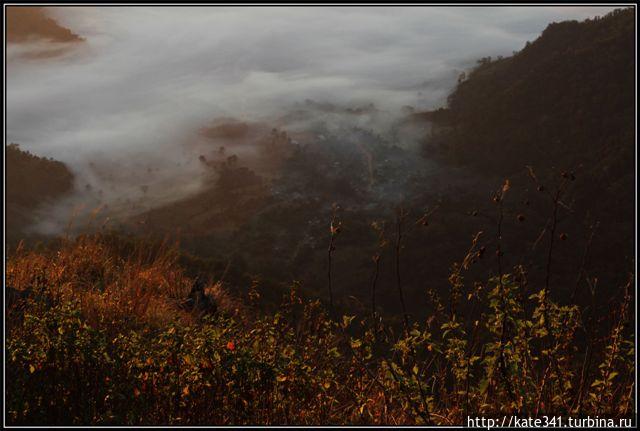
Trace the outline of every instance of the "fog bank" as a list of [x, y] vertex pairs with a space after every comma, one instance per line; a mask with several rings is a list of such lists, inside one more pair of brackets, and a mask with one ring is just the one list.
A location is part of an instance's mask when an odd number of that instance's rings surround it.
[[[7, 139], [35, 153], [66, 162], [78, 177], [78, 192], [84, 200], [100, 189], [100, 202], [114, 204], [117, 199], [139, 198], [141, 185], [151, 185], [142, 194], [157, 203], [199, 189], [201, 167], [188, 148], [198, 148], [203, 137], [197, 132], [214, 118], [227, 117], [245, 121], [274, 122], [304, 100], [350, 107], [374, 104], [379, 113], [371, 127], [384, 127], [408, 105], [420, 110], [442, 106], [461, 72], [470, 69], [479, 57], [507, 55], [522, 48], [527, 41], [535, 39], [550, 22], [603, 15], [612, 8], [578, 7], [303, 7], [71, 7], [46, 9], [52, 17], [85, 39], [82, 45], [59, 56], [24, 56], [25, 50], [36, 49], [47, 41], [8, 46], [7, 89]], [[56, 211], [68, 212], [68, 207]]]

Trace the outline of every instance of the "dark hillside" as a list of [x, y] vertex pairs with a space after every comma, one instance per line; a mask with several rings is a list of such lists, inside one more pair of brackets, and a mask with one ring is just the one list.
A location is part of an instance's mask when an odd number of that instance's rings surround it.
[[[562, 179], [562, 173], [576, 179], [566, 200], [567, 214], [575, 225], [591, 225], [598, 221], [602, 230], [595, 237], [592, 258], [601, 273], [609, 273], [616, 264], [633, 258], [634, 231], [635, 91], [635, 34], [633, 9], [619, 9], [603, 17], [582, 22], [572, 21], [550, 24], [540, 37], [511, 57], [497, 59], [485, 58], [465, 77], [461, 77], [459, 84], [448, 100], [448, 107], [415, 116], [436, 125], [425, 146], [426, 157], [439, 155], [449, 161], [472, 169], [480, 175], [488, 172], [517, 180], [535, 192], [537, 185], [529, 179], [526, 166], [532, 166], [548, 192]], [[543, 224], [549, 213], [540, 213]]]
[[61, 197], [68, 193], [72, 190], [74, 177], [65, 164], [51, 159], [42, 158], [20, 149], [17, 144], [11, 144], [6, 147], [6, 199], [7, 205], [6, 228], [9, 242], [14, 239], [23, 237], [23, 229], [33, 222], [33, 211], [44, 203]]
[[624, 172], [631, 178], [633, 171], [634, 105], [634, 10], [616, 10], [603, 18], [581, 22], [571, 21], [550, 24], [540, 37], [512, 57], [495, 60], [485, 57], [449, 97], [448, 120], [453, 127], [446, 140], [455, 157], [508, 174], [521, 170], [524, 165], [573, 167], [581, 163], [591, 165], [593, 175], [606, 178], [620, 178], [620, 172]]

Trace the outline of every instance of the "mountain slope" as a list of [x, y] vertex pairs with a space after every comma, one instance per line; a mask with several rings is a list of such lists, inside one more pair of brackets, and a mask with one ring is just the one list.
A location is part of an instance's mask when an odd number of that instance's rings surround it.
[[448, 108], [435, 117], [443, 126], [448, 130], [431, 144], [443, 144], [459, 160], [507, 173], [522, 169], [524, 165], [573, 167], [583, 163], [593, 165], [593, 174], [600, 176], [612, 175], [612, 171], [633, 173], [635, 60], [634, 11], [629, 9], [615, 11], [602, 18], [582, 22], [572, 21], [550, 24], [540, 37], [512, 57], [495, 60], [483, 58], [467, 78], [462, 80], [449, 98]]
[[6, 221], [7, 235], [9, 242], [23, 237], [24, 230], [34, 219], [34, 212], [41, 204], [63, 197], [72, 190], [74, 177], [65, 164], [61, 162], [36, 156], [26, 151], [21, 150], [17, 144], [11, 144], [6, 147], [6, 198], [7, 208]]
[[[543, 239], [550, 242], [548, 225], [553, 213], [553, 200], [558, 186], [571, 178], [559, 203], [558, 219], [569, 237], [578, 241], [555, 258], [555, 269], [574, 274], [581, 261], [588, 263], [591, 276], [598, 275], [604, 287], [622, 283], [620, 279], [602, 279], [618, 272], [621, 266], [633, 267], [635, 226], [634, 210], [635, 180], [635, 18], [633, 9], [618, 9], [603, 17], [582, 22], [572, 21], [550, 24], [540, 36], [511, 57], [495, 59], [485, 58], [466, 76], [461, 76], [458, 85], [448, 99], [448, 107], [413, 115], [414, 120], [433, 125], [424, 145], [425, 156], [440, 158], [471, 171], [477, 176], [498, 175], [511, 180], [512, 188], [506, 204], [511, 210], [526, 216], [528, 226], [542, 226], [542, 231], [529, 231], [531, 250]], [[556, 281], [565, 289], [576, 284], [576, 275]], [[540, 184], [536, 184], [529, 176], [528, 166], [532, 167]], [[572, 252], [576, 255], [571, 262], [566, 260]]]

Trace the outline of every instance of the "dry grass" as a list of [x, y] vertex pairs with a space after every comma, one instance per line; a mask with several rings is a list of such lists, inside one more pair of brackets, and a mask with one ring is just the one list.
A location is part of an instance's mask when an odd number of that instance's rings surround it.
[[[116, 326], [123, 322], [160, 328], [173, 321], [192, 322], [194, 316], [180, 307], [180, 303], [186, 298], [193, 282], [178, 264], [177, 244], [165, 241], [153, 249], [141, 242], [125, 254], [112, 243], [113, 236], [87, 235], [72, 241], [63, 239], [61, 246], [44, 250], [25, 250], [22, 243], [7, 262], [7, 284], [17, 290], [32, 290], [46, 286], [53, 300], [57, 302], [70, 298], [79, 300], [84, 318], [94, 326], [111, 321]], [[232, 315], [240, 315], [243, 309], [241, 302], [226, 292], [221, 281], [209, 281], [205, 291], [213, 297], [221, 310]]]
[[[522, 267], [489, 280], [483, 289], [474, 289], [469, 295], [462, 276], [477, 253], [474, 243], [450, 279], [454, 296], [450, 311], [443, 308], [424, 324], [412, 323], [397, 335], [379, 316], [330, 319], [319, 302], [300, 299], [295, 284], [274, 315], [247, 306], [224, 289], [222, 280], [210, 281], [205, 289], [216, 300], [220, 314], [206, 317], [192, 314], [179, 307], [194, 281], [178, 266], [176, 245], [169, 242], [151, 245], [138, 241], [125, 245], [109, 235], [91, 235], [63, 241], [56, 247], [32, 251], [20, 246], [7, 261], [7, 282], [15, 289], [31, 292], [30, 299], [8, 313], [7, 363], [7, 418], [12, 425], [95, 424], [107, 425], [318, 424], [462, 424], [467, 415], [598, 415], [602, 417], [628, 417], [632, 410], [634, 382], [633, 334], [628, 330], [631, 277], [621, 307], [610, 319], [613, 324], [610, 334], [592, 341], [586, 351], [575, 342], [576, 332], [583, 329], [579, 307], [556, 304], [547, 297], [544, 287], [526, 300], [521, 297], [526, 282]], [[454, 305], [466, 300], [478, 313], [464, 317]], [[249, 298], [259, 297], [259, 286], [251, 286]]]

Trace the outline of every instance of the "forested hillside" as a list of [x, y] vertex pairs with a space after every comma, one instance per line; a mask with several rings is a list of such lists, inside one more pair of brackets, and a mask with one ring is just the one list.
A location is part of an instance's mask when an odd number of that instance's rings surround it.
[[11, 144], [6, 147], [6, 170], [7, 236], [10, 242], [23, 236], [25, 228], [34, 221], [34, 211], [42, 205], [60, 198], [72, 191], [74, 176], [63, 163], [51, 159], [43, 158], [22, 150], [15, 144]]
[[484, 58], [459, 84], [448, 100], [448, 107], [438, 118], [441, 124], [449, 127], [431, 145], [443, 144], [456, 158], [508, 174], [520, 170], [525, 165], [577, 168], [582, 162], [593, 170], [588, 173], [605, 178], [632, 179], [633, 170], [635, 61], [634, 10], [617, 10], [602, 18], [582, 22], [570, 21], [550, 24], [540, 37], [511, 57], [498, 59]]
[[[432, 134], [426, 138], [424, 149], [426, 157], [439, 157], [482, 174], [489, 172], [507, 177], [534, 190], [541, 184], [550, 193], [550, 186], [563, 178], [570, 178], [570, 193], [561, 200], [565, 214], [575, 224], [606, 229], [607, 235], [595, 234], [592, 263], [606, 269], [601, 273], [612, 273], [612, 263], [632, 259], [634, 242], [635, 146], [635, 18], [633, 9], [617, 9], [606, 16], [581, 22], [571, 21], [550, 24], [541, 36], [510, 57], [497, 59], [483, 58], [472, 71], [460, 77], [458, 85], [448, 99], [448, 107], [416, 116], [435, 125]], [[528, 166], [534, 168], [538, 181], [530, 178]], [[522, 202], [529, 202], [528, 197], [521, 195]]]

